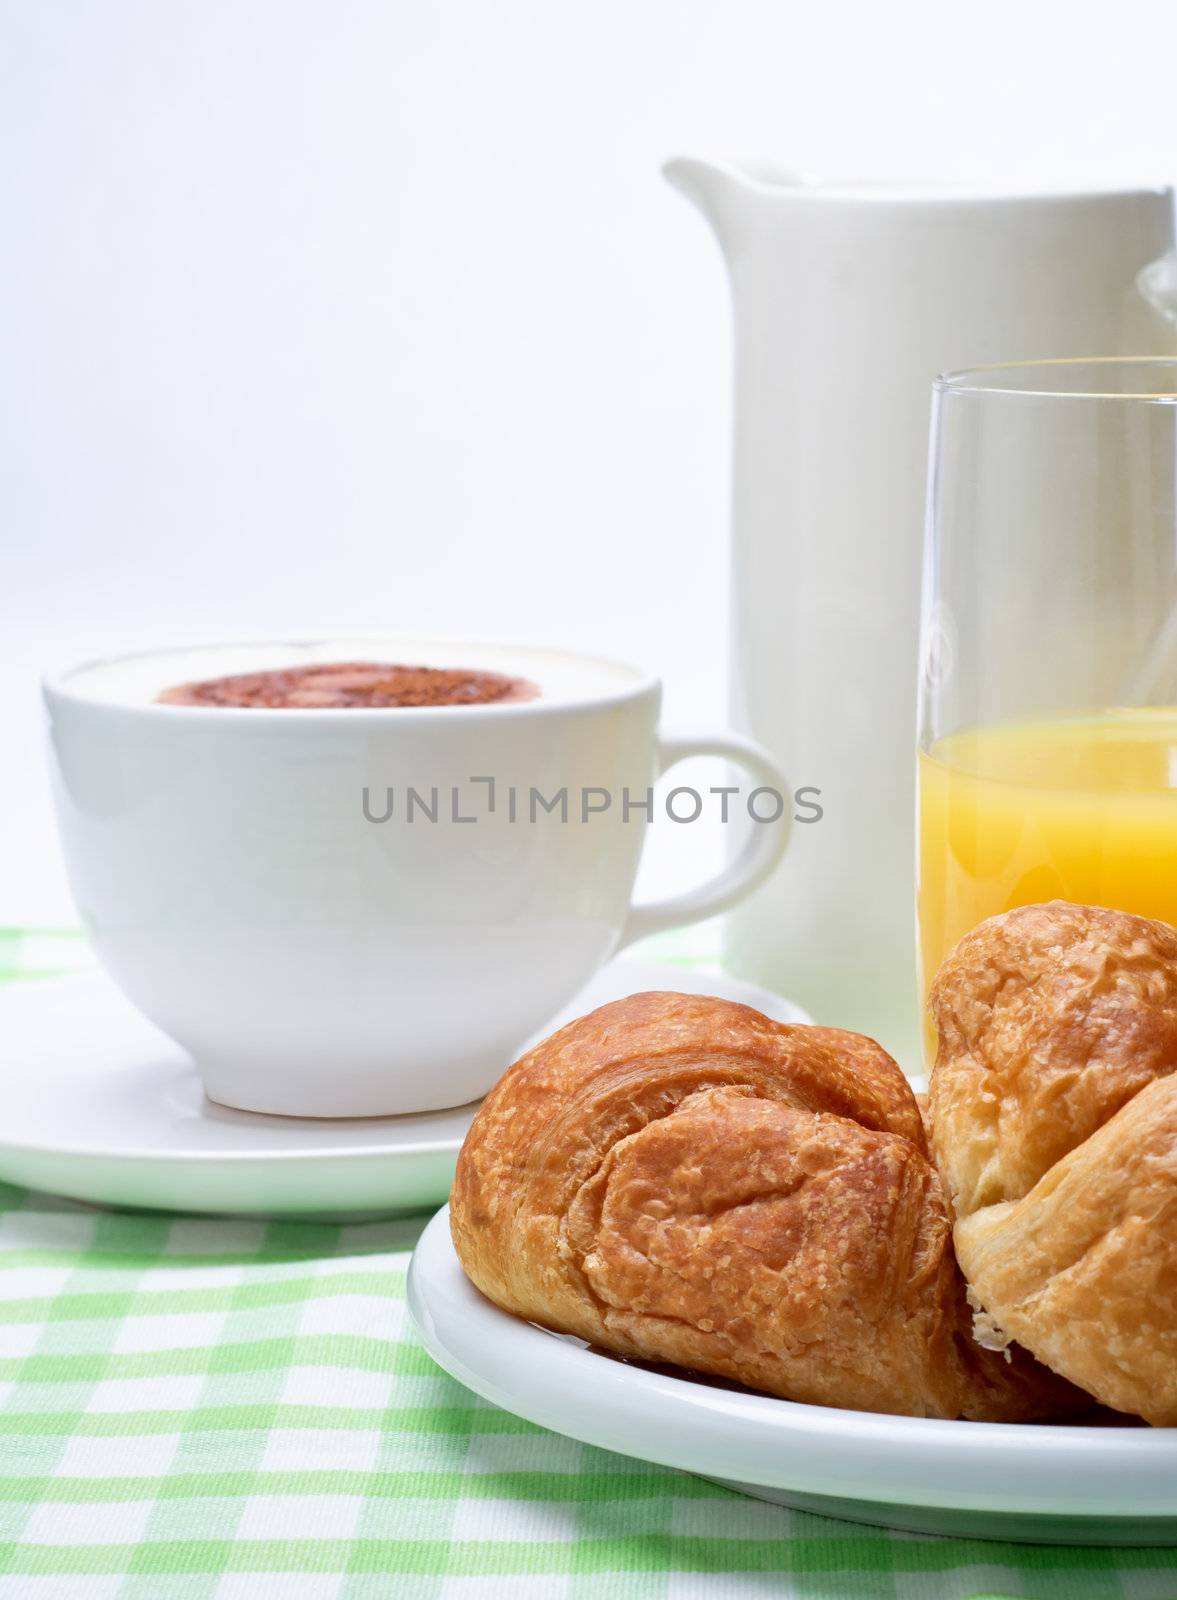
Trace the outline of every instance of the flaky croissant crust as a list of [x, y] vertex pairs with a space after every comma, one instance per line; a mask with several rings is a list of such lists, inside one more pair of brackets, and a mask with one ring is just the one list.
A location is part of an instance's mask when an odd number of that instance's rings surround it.
[[467, 1274], [493, 1301], [521, 1316], [631, 1357], [673, 1363], [810, 1403], [930, 1416], [1025, 1417], [1072, 1406], [1075, 1393], [1023, 1359], [1012, 1362], [976, 1347], [950, 1240], [950, 1224], [938, 1177], [928, 1158], [920, 1110], [899, 1068], [874, 1041], [839, 1030], [781, 1025], [746, 1007], [708, 997], [654, 993], [615, 1002], [566, 1027], [512, 1066], [481, 1107], [461, 1153], [451, 1199], [453, 1239]]
[[955, 1243], [961, 1269], [991, 1323], [1108, 1406], [1141, 1415], [1154, 1424], [1177, 1425], [1177, 931], [1163, 923], [1101, 908], [1055, 902], [1016, 909], [984, 922], [961, 940], [940, 969], [929, 997], [940, 1043], [928, 1096], [933, 1152], [956, 1214]]

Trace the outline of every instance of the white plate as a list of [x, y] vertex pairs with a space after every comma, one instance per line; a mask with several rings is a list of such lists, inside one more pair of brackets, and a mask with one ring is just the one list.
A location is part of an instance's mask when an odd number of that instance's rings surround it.
[[1177, 1543], [1177, 1430], [1109, 1426], [1007, 1425], [891, 1417], [798, 1404], [631, 1366], [513, 1317], [493, 1306], [464, 1277], [451, 1242], [447, 1207], [431, 1221], [417, 1245], [408, 1279], [408, 1305], [425, 1348], [448, 1373], [486, 1399], [529, 1420], [592, 1445], [702, 1475], [759, 1498], [818, 1513], [924, 1532], [1051, 1543], [1156, 1545]]
[[[0, 990], [0, 1179], [92, 1202], [222, 1214], [350, 1216], [436, 1206], [447, 1197], [457, 1154], [476, 1107], [390, 1118], [327, 1120], [272, 1117], [227, 1109], [206, 1099], [189, 1056], [136, 1012], [108, 979], [98, 973], [15, 984]], [[718, 973], [622, 960], [609, 964], [542, 1033], [609, 1000], [650, 987], [712, 993], [747, 1002], [786, 1022], [809, 1020], [794, 1004]]]

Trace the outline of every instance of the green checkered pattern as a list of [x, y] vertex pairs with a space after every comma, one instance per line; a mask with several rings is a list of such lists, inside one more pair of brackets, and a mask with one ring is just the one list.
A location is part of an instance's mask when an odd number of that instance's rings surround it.
[[[105, 1212], [0, 1186], [0, 1600], [515, 1600], [961, 1600], [967, 1596], [1027, 1596], [1050, 1600], [1175, 1600], [1177, 1551], [1023, 1547], [895, 1534], [770, 1507], [684, 1475], [598, 1451], [544, 1431], [486, 1404], [440, 1372], [412, 1337], [403, 1299], [408, 1255], [425, 1218], [337, 1225]], [[0, 934], [0, 967], [8, 979], [70, 970], [86, 958], [70, 935]]]

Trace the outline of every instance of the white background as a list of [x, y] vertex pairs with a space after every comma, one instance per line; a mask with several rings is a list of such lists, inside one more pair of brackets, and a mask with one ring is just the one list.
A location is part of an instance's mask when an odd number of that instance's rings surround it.
[[828, 175], [1109, 175], [1177, 179], [1177, 6], [1170, 0], [1062, 4], [759, 0], [173, 0], [4, 0], [0, 8], [0, 600], [2, 606], [0, 920], [70, 920], [42, 780], [35, 675], [45, 662], [152, 641], [346, 629], [437, 630], [588, 646], [658, 666], [667, 678], [669, 721], [681, 724], [722, 717], [729, 317], [720, 258], [701, 221], [657, 176], [661, 159], [678, 150], [766, 157]]

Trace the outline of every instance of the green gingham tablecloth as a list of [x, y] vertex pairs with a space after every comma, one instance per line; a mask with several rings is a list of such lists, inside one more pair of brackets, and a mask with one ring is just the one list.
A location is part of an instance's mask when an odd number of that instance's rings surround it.
[[[851, 1600], [949, 1600], [996, 1595], [1062, 1600], [1175, 1600], [1177, 1550], [1105, 1550], [1016, 1546], [898, 1534], [787, 1511], [735, 1495], [687, 1475], [625, 1459], [546, 1432], [486, 1404], [444, 1375], [418, 1346], [407, 1320], [403, 1290], [409, 1254], [425, 1218], [337, 1225], [108, 1212], [0, 1186], [0, 1600], [551, 1600]], [[73, 967], [84, 957], [72, 937], [14, 932], [0, 936], [0, 973], [8, 982]]]

